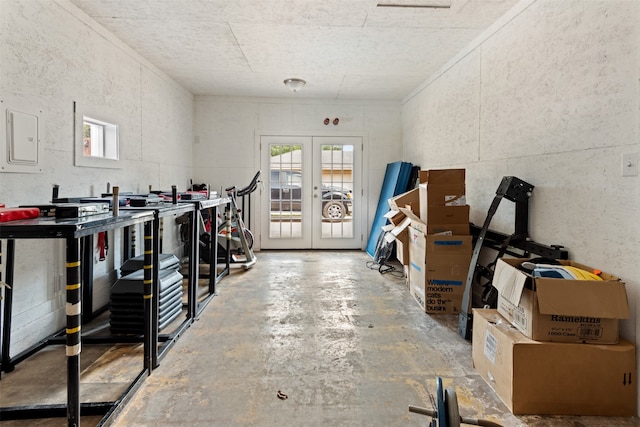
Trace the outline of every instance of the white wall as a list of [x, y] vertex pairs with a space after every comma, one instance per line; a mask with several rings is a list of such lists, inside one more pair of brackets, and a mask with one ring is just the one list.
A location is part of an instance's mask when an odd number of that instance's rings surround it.
[[[567, 0], [527, 0], [520, 3], [502, 19], [405, 100], [403, 107], [404, 157], [430, 168], [464, 167], [467, 171], [467, 196], [473, 222], [481, 226], [502, 176], [514, 175], [534, 185], [535, 189], [530, 202], [530, 235], [536, 241], [548, 244], [563, 244], [568, 250], [572, 259], [618, 276], [626, 282], [632, 317], [622, 323], [622, 335], [635, 342], [640, 276], [639, 177], [622, 177], [622, 153], [639, 153], [640, 2], [628, 0]], [[513, 202], [503, 202], [491, 227], [508, 232], [513, 231]]]
[[[387, 163], [401, 160], [402, 130], [400, 103], [390, 102], [314, 100], [306, 99], [268, 99], [197, 96], [195, 101], [194, 156], [194, 182], [208, 184], [216, 191], [232, 185], [245, 186], [260, 168], [259, 157], [256, 151], [256, 135], [264, 130], [284, 134], [288, 132], [306, 132], [323, 134], [360, 133], [365, 136], [365, 188], [368, 192], [368, 200], [366, 208], [367, 218], [364, 231], [368, 236], [378, 200]], [[340, 118], [338, 126], [322, 124], [325, 118], [336, 119]]]
[[[107, 183], [120, 186], [120, 191], [145, 192], [149, 186], [170, 190], [172, 183], [184, 190], [191, 175], [192, 159], [193, 96], [126, 46], [65, 0], [47, 1], [1, 0], [0, 93], [3, 121], [6, 108], [27, 108], [40, 115], [43, 151], [40, 163], [43, 173], [0, 173], [0, 202], [8, 206], [49, 203], [53, 184], [60, 184], [60, 196], [93, 196], [106, 191]], [[64, 325], [64, 265], [64, 246], [58, 241], [17, 241], [12, 348], [14, 354]], [[120, 130], [120, 169], [100, 169], [74, 166], [73, 101], [82, 108], [99, 114], [116, 122]], [[96, 275], [110, 274], [114, 268], [113, 254], [117, 253], [116, 240], [112, 238], [112, 258], [95, 266]], [[178, 244], [177, 233], [166, 230], [164, 246], [168, 251], [175, 251]], [[108, 296], [108, 288], [95, 289], [102, 304]]]
[[[163, 74], [65, 0], [36, 1], [1, 0], [0, 94], [3, 110], [20, 103], [43, 113], [43, 173], [0, 173], [0, 202], [8, 206], [49, 201], [52, 183], [61, 185], [61, 195], [97, 195], [105, 189], [107, 181], [125, 191], [144, 191], [147, 187], [168, 188], [175, 183], [183, 190], [188, 180], [207, 183], [215, 190], [227, 185], [246, 185], [260, 165], [255, 154], [255, 133], [266, 130], [301, 132], [362, 132], [366, 137], [368, 206], [366, 232], [370, 230], [386, 165], [402, 159], [427, 168], [466, 167], [467, 191], [473, 222], [481, 224], [502, 176], [515, 175], [537, 186], [531, 201], [530, 234], [537, 242], [565, 244], [573, 259], [617, 275], [627, 283], [633, 318], [623, 323], [622, 335], [635, 341], [639, 278], [638, 177], [621, 178], [621, 154], [640, 151], [639, 29], [640, 3], [633, 0], [525, 0], [400, 104], [388, 102], [194, 97]], [[63, 253], [58, 242], [18, 241], [12, 354], [63, 325]], [[88, 169], [73, 166], [72, 101], [98, 109], [119, 122], [121, 135], [121, 169]], [[491, 227], [509, 232], [513, 219], [513, 209], [505, 201]], [[340, 126], [326, 128], [321, 120], [340, 116]], [[107, 274], [112, 264], [100, 267]]]

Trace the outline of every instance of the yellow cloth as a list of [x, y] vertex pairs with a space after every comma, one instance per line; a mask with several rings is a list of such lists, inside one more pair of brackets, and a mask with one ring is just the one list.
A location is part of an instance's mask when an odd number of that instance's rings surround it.
[[602, 281], [603, 279], [599, 276], [593, 273], [576, 267], [570, 266], [564, 266], [564, 268], [570, 272], [575, 276], [577, 280], [589, 280]]

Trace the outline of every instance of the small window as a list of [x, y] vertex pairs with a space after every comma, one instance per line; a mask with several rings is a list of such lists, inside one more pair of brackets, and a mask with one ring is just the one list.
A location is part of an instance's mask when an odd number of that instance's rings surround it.
[[90, 167], [120, 169], [122, 166], [119, 161], [120, 154], [119, 139], [119, 127], [115, 122], [111, 116], [106, 115], [102, 112], [95, 113], [91, 108], [85, 108], [74, 101], [74, 149], [75, 165], [81, 167]]
[[117, 126], [115, 125], [84, 116], [83, 119], [83, 137], [82, 141], [83, 149], [83, 156], [102, 158], [114, 160], [118, 160]]

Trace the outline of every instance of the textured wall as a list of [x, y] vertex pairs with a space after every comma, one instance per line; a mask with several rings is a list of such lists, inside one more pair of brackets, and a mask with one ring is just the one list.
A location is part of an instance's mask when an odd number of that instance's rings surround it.
[[[408, 98], [403, 105], [404, 155], [407, 160], [419, 159], [427, 168], [463, 167], [467, 169], [467, 192], [473, 223], [482, 224], [502, 176], [514, 175], [536, 186], [530, 202], [530, 234], [534, 240], [548, 244], [557, 243], [567, 247], [572, 259], [617, 275], [626, 282], [632, 318], [622, 323], [622, 336], [636, 341], [636, 309], [640, 283], [640, 236], [638, 222], [640, 207], [638, 177], [622, 177], [622, 153], [639, 152], [640, 5], [638, 1], [524, 0]], [[503, 201], [491, 227], [508, 232], [513, 231], [513, 203]]]
[[[53, 183], [60, 185], [60, 196], [92, 196], [105, 191], [107, 183], [119, 186], [121, 191], [145, 191], [149, 187], [170, 189], [172, 183], [184, 190], [191, 175], [192, 151], [193, 96], [152, 66], [66, 1], [26, 1], [2, 0], [0, 54], [0, 94], [3, 118], [5, 108], [24, 108], [40, 111], [43, 150], [41, 159], [42, 173], [0, 173], [0, 202], [10, 206], [34, 203], [46, 203], [50, 200]], [[18, 241], [16, 263], [12, 355], [64, 325], [64, 276], [64, 246], [58, 241]], [[94, 112], [117, 123], [120, 131], [120, 169], [74, 167], [73, 114], [74, 100], [80, 110]], [[117, 240], [112, 238], [112, 259], [95, 265], [98, 286], [102, 275], [113, 274], [114, 264], [113, 256], [118, 254]], [[167, 229], [164, 244], [167, 250], [178, 250], [178, 234]], [[104, 304], [108, 297], [108, 287], [96, 286], [96, 304]]]
[[[256, 134], [261, 131], [273, 131], [284, 136], [289, 132], [317, 132], [325, 136], [329, 133], [357, 133], [365, 136], [364, 181], [367, 219], [363, 231], [368, 234], [377, 204], [387, 163], [401, 160], [402, 124], [399, 103], [353, 101], [336, 102], [317, 100], [294, 100], [208, 97], [199, 95], [195, 100], [194, 157], [194, 182], [210, 184], [213, 191], [232, 185], [243, 186], [247, 184], [260, 167], [259, 156], [256, 144]], [[338, 126], [322, 124], [325, 117], [341, 119]]]

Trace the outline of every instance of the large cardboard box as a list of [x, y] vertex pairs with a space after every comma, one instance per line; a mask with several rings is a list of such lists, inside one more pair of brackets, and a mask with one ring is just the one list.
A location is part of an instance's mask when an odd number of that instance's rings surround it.
[[[539, 341], [574, 342], [613, 344], [617, 342], [619, 333], [619, 319], [630, 318], [625, 284], [616, 277], [606, 273], [599, 274], [605, 281], [543, 278], [535, 278], [516, 267], [526, 260], [500, 258], [496, 265], [492, 283], [499, 293], [497, 310], [526, 336]], [[590, 271], [594, 271], [590, 267], [570, 261], [560, 261], [564, 264]]]
[[421, 183], [419, 186], [419, 197], [421, 209], [426, 209], [427, 206], [463, 206], [466, 204], [465, 183], [436, 185], [427, 183]]
[[428, 224], [465, 223], [469, 222], [467, 217], [457, 221], [438, 221], [430, 211], [430, 207], [461, 206], [466, 206], [465, 185], [465, 169], [446, 169], [444, 170], [434, 170], [420, 171], [419, 176], [419, 195], [420, 217]]
[[424, 170], [419, 171], [419, 183], [426, 183], [443, 185], [461, 183], [465, 183], [465, 169], [444, 169], [440, 170], [436, 169]]
[[616, 416], [636, 416], [636, 366], [635, 345], [623, 339], [616, 345], [602, 345], [571, 343], [543, 342], [531, 340], [515, 328], [494, 309], [474, 309], [473, 318], [472, 357], [475, 368], [511, 411], [515, 414]]
[[469, 205], [459, 206], [444, 206], [432, 205], [420, 210], [420, 219], [427, 224], [469, 224], [469, 217], [470, 209]]
[[455, 314], [460, 312], [467, 274], [472, 254], [471, 242], [472, 236], [436, 236], [423, 234], [426, 227], [419, 219], [414, 219], [408, 228], [409, 240], [409, 286], [411, 295], [426, 312], [432, 314]]
[[[449, 224], [445, 223], [440, 223], [428, 224], [409, 208], [400, 208], [401, 212], [411, 219], [411, 224], [424, 234], [437, 234], [460, 235], [469, 235], [470, 227], [469, 222], [458, 224], [453, 223]], [[468, 206], [466, 206], [467, 210], [467, 218], [468, 216]]]
[[425, 234], [441, 234], [470, 235], [469, 212], [469, 205], [461, 206], [441, 207], [437, 206], [432, 209], [431, 222], [427, 222], [424, 217], [420, 216], [420, 213], [408, 208], [399, 208], [400, 212], [404, 214], [412, 220], [412, 224], [419, 229]]
[[463, 224], [430, 224], [426, 226], [427, 234], [441, 234], [464, 235], [470, 235], [470, 223], [465, 223]]

